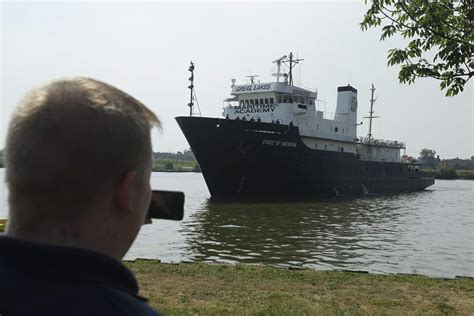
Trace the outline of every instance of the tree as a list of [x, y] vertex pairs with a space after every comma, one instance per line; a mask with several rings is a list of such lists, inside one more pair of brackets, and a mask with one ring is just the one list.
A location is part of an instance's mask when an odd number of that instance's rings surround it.
[[174, 170], [174, 166], [173, 163], [169, 162], [166, 162], [164, 165], [164, 169], [167, 170]]
[[420, 161], [425, 164], [432, 167], [436, 167], [436, 160], [435, 158], [436, 152], [437, 151], [425, 148], [421, 150], [420, 155]]
[[446, 89], [446, 96], [453, 96], [464, 90], [465, 85], [474, 74], [474, 63], [473, 59], [474, 49], [474, 1], [470, 0], [373, 0], [360, 25], [363, 31], [383, 24], [381, 37], [381, 41], [398, 34], [409, 40], [407, 47], [403, 49], [397, 48], [389, 49], [387, 58], [389, 66], [401, 64], [401, 68], [398, 77], [400, 82], [411, 84], [419, 77], [430, 77], [440, 80], [440, 90]]

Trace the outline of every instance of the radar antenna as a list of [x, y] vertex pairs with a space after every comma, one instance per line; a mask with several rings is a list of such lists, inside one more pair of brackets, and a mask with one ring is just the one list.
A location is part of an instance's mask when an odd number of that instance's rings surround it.
[[285, 55], [273, 61], [272, 63], [276, 63], [277, 65], [277, 73], [275, 73], [272, 75], [277, 77], [277, 82], [279, 82], [279, 79], [281, 75], [280, 73], [282, 60], [283, 62], [287, 57], [287, 55]]
[[378, 118], [381, 116], [376, 116], [372, 115], [374, 114], [373, 106], [378, 97], [378, 95], [374, 100], [374, 93], [376, 89], [375, 88], [373, 84], [372, 83], [371, 92], [371, 97], [370, 102], [371, 106], [370, 107], [369, 116], [363, 118], [368, 118], [369, 120], [369, 131], [367, 137], [367, 138], [369, 141], [373, 140], [372, 129], [372, 121], [374, 118]]
[[250, 82], [252, 85], [255, 81], [255, 78], [260, 76], [257, 75], [249, 75], [245, 77], [250, 78]]

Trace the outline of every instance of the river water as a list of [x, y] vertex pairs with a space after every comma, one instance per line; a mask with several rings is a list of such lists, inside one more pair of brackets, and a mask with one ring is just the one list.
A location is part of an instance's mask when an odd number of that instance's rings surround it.
[[[165, 262], [195, 261], [225, 263], [242, 263], [311, 268], [321, 270], [356, 270], [387, 274], [396, 273], [414, 273], [437, 277], [474, 276], [474, 181], [460, 180], [437, 180], [435, 185], [422, 192], [375, 197], [339, 198], [322, 201], [283, 203], [210, 203], [208, 191], [201, 173], [152, 173], [152, 189], [180, 190], [186, 193], [185, 219], [181, 222], [155, 220], [153, 224], [144, 226], [126, 258], [158, 258]], [[7, 217], [6, 189], [3, 184], [0, 188], [0, 218]]]

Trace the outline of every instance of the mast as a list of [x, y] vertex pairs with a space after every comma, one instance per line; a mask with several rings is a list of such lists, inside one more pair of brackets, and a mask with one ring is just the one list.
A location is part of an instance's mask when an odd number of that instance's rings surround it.
[[191, 72], [191, 75], [188, 80], [190, 81], [190, 85], [188, 87], [190, 90], [190, 101], [188, 104], [188, 105], [190, 108], [190, 116], [193, 116], [193, 110], [194, 102], [193, 104], [194, 97], [193, 99], [194, 93], [194, 83], [193, 85], [194, 79], [194, 69], [195, 67], [192, 61], [191, 60], [188, 70], [189, 71]]
[[372, 120], [375, 118], [379, 118], [379, 116], [375, 116], [373, 115], [374, 113], [373, 106], [377, 98], [374, 99], [374, 93], [376, 89], [375, 88], [373, 84], [372, 83], [371, 92], [370, 107], [369, 116], [364, 118], [369, 118], [369, 131], [367, 136], [369, 140], [373, 139], [372, 130]]
[[293, 76], [292, 71], [294, 67], [294, 65], [298, 64], [301, 61], [305, 59], [293, 59], [293, 54], [294, 53], [290, 52], [289, 57], [289, 67], [288, 65], [289, 71], [288, 75], [289, 79], [289, 84], [292, 85], [293, 85]]
[[288, 75], [289, 79], [289, 84], [292, 85], [293, 83], [292, 69], [293, 67], [293, 56], [292, 52], [290, 52], [289, 57], [289, 71]]

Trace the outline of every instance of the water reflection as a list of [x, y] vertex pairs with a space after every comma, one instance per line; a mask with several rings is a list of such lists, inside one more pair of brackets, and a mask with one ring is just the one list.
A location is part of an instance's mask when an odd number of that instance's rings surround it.
[[[340, 200], [294, 203], [261, 203], [229, 204], [203, 203], [200, 211], [194, 213], [191, 219], [181, 231], [185, 237], [191, 259], [200, 261], [262, 263], [283, 266], [303, 266], [307, 267], [357, 269], [370, 263], [367, 253], [381, 249], [389, 251], [394, 242], [400, 239], [403, 229], [400, 224], [407, 221], [408, 210], [401, 205], [399, 195], [390, 197], [361, 198], [353, 200]], [[416, 198], [416, 194], [405, 199], [408, 204], [411, 198]]]

